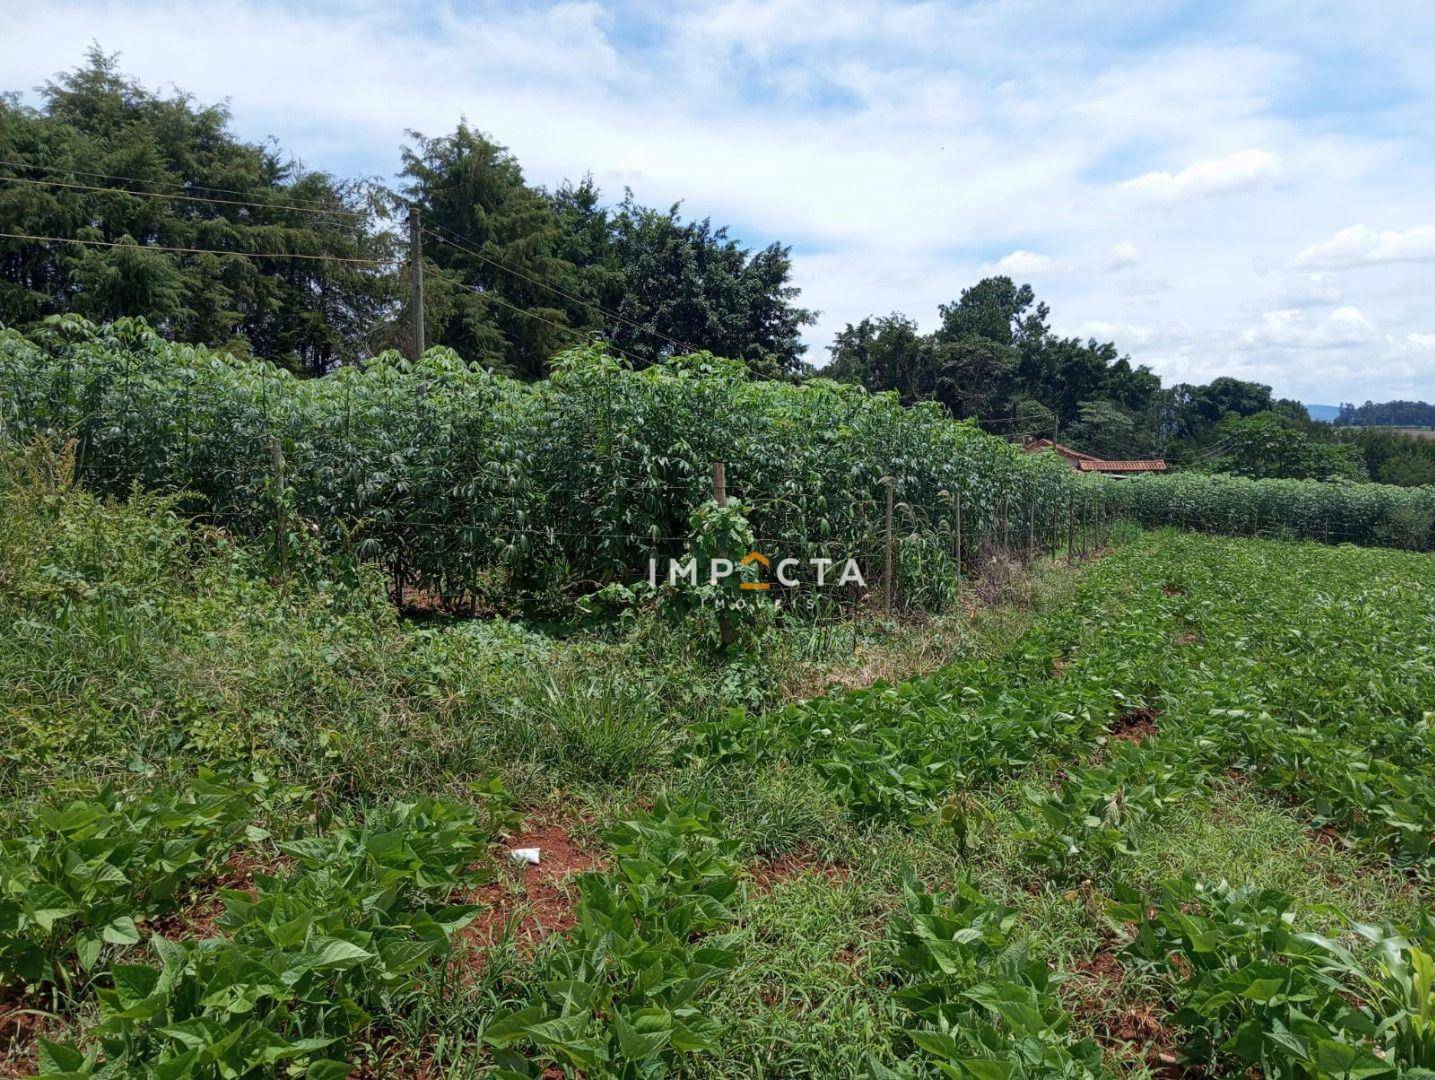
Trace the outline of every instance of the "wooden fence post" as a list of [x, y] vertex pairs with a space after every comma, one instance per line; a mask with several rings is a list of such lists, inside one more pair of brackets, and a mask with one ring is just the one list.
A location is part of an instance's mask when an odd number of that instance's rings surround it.
[[1068, 504], [1067, 553], [1067, 562], [1071, 565], [1075, 560], [1075, 495], [1069, 498]]
[[725, 473], [725, 463], [716, 460], [712, 465], [712, 478], [713, 498], [716, 504], [721, 507], [726, 505], [727, 497]]
[[882, 478], [881, 483], [885, 485], [884, 531], [884, 613], [890, 618], [892, 612], [894, 587], [893, 572], [893, 479], [890, 475]]
[[287, 575], [287, 539], [285, 461], [281, 443], [277, 436], [271, 436], [270, 445], [274, 476], [274, 483], [276, 498], [276, 548], [280, 574]]
[[962, 502], [960, 489], [958, 489], [954, 496], [955, 531], [954, 548], [957, 588], [959, 598], [962, 581]]

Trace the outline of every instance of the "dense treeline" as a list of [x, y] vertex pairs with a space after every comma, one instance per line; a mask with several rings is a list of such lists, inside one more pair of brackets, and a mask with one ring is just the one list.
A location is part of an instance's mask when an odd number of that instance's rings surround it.
[[[708, 220], [684, 221], [677, 209], [644, 208], [630, 195], [610, 209], [589, 179], [551, 191], [531, 185], [509, 151], [463, 123], [448, 137], [412, 136], [397, 188], [307, 170], [273, 144], [250, 144], [233, 135], [227, 108], [201, 105], [183, 93], [162, 97], [123, 75], [114, 59], [94, 48], [85, 64], [42, 87], [39, 108], [26, 107], [15, 94], [0, 96], [0, 232], [91, 241], [88, 245], [0, 237], [0, 321], [24, 327], [52, 314], [78, 313], [97, 320], [141, 316], [167, 338], [263, 357], [311, 375], [409, 340], [401, 217], [415, 204], [426, 226], [427, 337], [465, 358], [522, 378], [542, 377], [549, 357], [591, 336], [604, 337], [640, 365], [700, 346], [745, 362], [765, 375], [792, 374], [802, 368], [799, 332], [814, 316], [796, 304], [788, 249], [778, 243], [751, 253]], [[166, 250], [214, 248], [234, 255]]]
[[1206, 385], [1181, 384], [1166, 388], [1148, 367], [1134, 364], [1110, 342], [1062, 337], [1049, 330], [1049, 306], [1037, 301], [1032, 288], [997, 275], [963, 291], [957, 302], [940, 307], [941, 326], [929, 335], [920, 333], [915, 322], [901, 313], [866, 319], [839, 332], [830, 348], [831, 363], [823, 374], [859, 382], [873, 390], [897, 390], [906, 402], [939, 401], [955, 416], [978, 418], [989, 430], [1009, 436], [1052, 437], [1103, 457], [1140, 458], [1163, 454], [1196, 458], [1218, 443], [1222, 421], [1269, 412], [1293, 419], [1306, 416], [1299, 402], [1273, 399], [1270, 386], [1221, 377]]
[[[1435, 441], [1314, 423], [1301, 402], [1274, 397], [1270, 386], [1223, 376], [1203, 385], [1181, 384], [1165, 387], [1149, 367], [1135, 366], [1111, 343], [1060, 337], [1049, 330], [1049, 307], [1037, 301], [1032, 288], [1000, 275], [983, 280], [940, 309], [941, 326], [923, 335], [914, 321], [898, 313], [850, 324], [836, 336], [824, 375], [860, 383], [872, 390], [896, 390], [904, 402], [938, 401], [956, 417], [977, 419], [989, 431], [1015, 438], [1053, 437], [1084, 451], [1108, 458], [1166, 457], [1176, 466], [1255, 478], [1375, 481], [1405, 486], [1435, 483]], [[1390, 406], [1362, 406], [1361, 415], [1416, 417], [1420, 413]]]
[[1435, 428], [1435, 406], [1424, 402], [1406, 401], [1396, 401], [1377, 403], [1369, 401], [1358, 407], [1351, 403], [1343, 403], [1335, 420], [1337, 425], [1365, 426], [1418, 427]]
[[[22, 326], [52, 314], [78, 313], [98, 320], [141, 314], [164, 335], [273, 359], [305, 371], [320, 371], [364, 346], [397, 298], [394, 281], [377, 264], [393, 257], [393, 237], [372, 225], [372, 186], [302, 169], [272, 146], [242, 143], [229, 132], [230, 113], [222, 106], [200, 106], [183, 93], [163, 99], [123, 77], [112, 59], [92, 50], [88, 63], [46, 85], [41, 109], [25, 108], [13, 94], [0, 100], [0, 232], [93, 240], [93, 246], [0, 238], [0, 321]], [[163, 248], [207, 248], [271, 255], [265, 258], [167, 252]], [[316, 254], [361, 262], [305, 258]]]

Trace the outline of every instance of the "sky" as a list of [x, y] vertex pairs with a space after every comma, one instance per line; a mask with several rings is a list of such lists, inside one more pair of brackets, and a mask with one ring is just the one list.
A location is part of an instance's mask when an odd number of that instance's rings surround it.
[[1034, 287], [1058, 333], [1109, 340], [1172, 383], [1230, 375], [1271, 384], [1277, 394], [1316, 403], [1435, 397], [1435, 6], [1404, 3], [1118, 2], [884, 3], [873, 0], [717, 0], [701, 3], [417, 3], [332, 0], [286, 5], [260, 0], [55, 0], [0, 9], [0, 85], [36, 102], [35, 86], [79, 62], [91, 42], [121, 54], [122, 68], [153, 88], [180, 87], [205, 102], [228, 100], [240, 136], [275, 139], [312, 169], [391, 178], [408, 129], [438, 136], [464, 118], [515, 152], [530, 181], [551, 186], [590, 172], [612, 202], [629, 186], [640, 201], [724, 223], [747, 245], [790, 244], [803, 303], [821, 313], [806, 333], [810, 361], [823, 365], [834, 333], [867, 315], [901, 311], [932, 329], [939, 307], [986, 274], [1005, 273]]

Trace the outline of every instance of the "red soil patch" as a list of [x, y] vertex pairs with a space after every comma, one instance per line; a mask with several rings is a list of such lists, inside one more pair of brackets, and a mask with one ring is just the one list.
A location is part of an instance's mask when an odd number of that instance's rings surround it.
[[850, 875], [850, 869], [821, 859], [810, 848], [802, 847], [774, 859], [755, 863], [749, 867], [749, 873], [758, 892], [765, 892], [780, 884], [804, 876], [818, 876], [833, 882], [845, 881]]
[[23, 1001], [17, 994], [0, 1000], [0, 1077], [27, 1077], [34, 1074], [38, 1061], [38, 1037], [46, 1034], [51, 1019], [41, 1011]]
[[1108, 729], [1109, 736], [1114, 740], [1131, 742], [1138, 745], [1147, 739], [1159, 734], [1155, 719], [1160, 714], [1150, 706], [1131, 710], [1115, 719]]
[[1184, 590], [1173, 585], [1167, 584], [1162, 587], [1163, 594], [1169, 597], [1172, 597], [1184, 594]]
[[1175, 1050], [1178, 1044], [1178, 1033], [1166, 1026], [1161, 1010], [1153, 1004], [1142, 1002], [1108, 1011], [1108, 1004], [1120, 998], [1125, 969], [1116, 955], [1104, 949], [1078, 963], [1072, 975], [1063, 986], [1063, 992], [1070, 1002], [1073, 1014], [1086, 1017], [1094, 1028], [1097, 1041], [1109, 1051], [1119, 1051], [1129, 1047], [1137, 1052], [1154, 1077], [1173, 1078], [1188, 1075], [1187, 1071], [1178, 1065]]
[[[474, 970], [482, 970], [485, 950], [499, 942], [512, 923], [512, 939], [522, 951], [529, 952], [546, 936], [567, 931], [577, 922], [574, 913], [578, 897], [575, 885], [568, 879], [601, 866], [601, 858], [573, 839], [560, 822], [534, 822], [504, 843], [497, 856], [501, 861], [498, 878], [474, 890], [468, 901], [481, 906], [476, 919], [455, 938], [455, 949], [469, 957]], [[538, 866], [513, 864], [509, 852], [511, 848], [538, 847], [541, 859]]]
[[150, 921], [145, 928], [170, 940], [215, 938], [222, 936], [217, 924], [225, 909], [218, 892], [225, 889], [243, 891], [253, 896], [257, 891], [254, 879], [256, 875], [275, 875], [287, 868], [289, 861], [282, 857], [271, 860], [257, 858], [250, 853], [237, 850], [231, 854], [217, 876], [194, 893], [188, 903], [175, 912]]
[[436, 589], [421, 589], [412, 585], [405, 584], [397, 596], [391, 585], [388, 591], [390, 598], [404, 615], [419, 618], [440, 616], [465, 619], [487, 617], [496, 613], [490, 608], [483, 608], [476, 597], [446, 597]]

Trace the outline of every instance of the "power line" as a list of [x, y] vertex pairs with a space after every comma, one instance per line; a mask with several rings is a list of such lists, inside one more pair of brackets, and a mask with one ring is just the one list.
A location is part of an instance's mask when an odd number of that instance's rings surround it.
[[59, 242], [111, 248], [132, 247], [141, 250], [156, 250], [183, 253], [204, 253], [266, 259], [304, 259], [379, 267], [387, 265], [384, 261], [336, 256], [325, 254], [283, 253], [262, 253], [156, 244], [152, 243], [145, 244], [91, 240], [69, 237], [58, 237], [0, 232], [0, 237], [38, 242]]
[[[699, 351], [696, 346], [668, 335], [611, 311], [592, 301], [586, 300], [558, 287], [507, 266], [500, 262], [473, 249], [453, 238], [460, 235], [441, 226], [435, 226], [449, 235], [441, 235], [425, 228], [425, 232], [441, 242], [447, 243], [495, 267], [581, 305], [589, 307], [614, 320], [625, 324], [689, 352]], [[464, 237], [470, 243], [475, 243], [471, 239]]]
[[0, 181], [38, 186], [55, 187], [84, 191], [121, 194], [143, 197], [270, 210], [288, 210], [314, 214], [350, 217], [361, 217], [366, 216], [356, 211], [325, 209], [289, 204], [277, 204], [171, 193], [136, 191], [127, 189], [50, 180], [41, 180], [9, 176], [0, 176]]
[[[0, 160], [0, 166], [13, 169], [28, 169], [51, 173], [67, 174], [161, 187], [186, 188], [188, 185], [142, 179], [76, 169], [55, 167], [31, 163]], [[287, 208], [332, 214], [345, 214], [358, 217], [368, 216], [360, 211], [340, 211], [310, 203], [306, 206], [297, 202]], [[206, 191], [243, 196], [252, 196], [253, 192], [200, 184], [195, 186]], [[151, 194], [140, 192], [127, 192], [133, 194]]]

